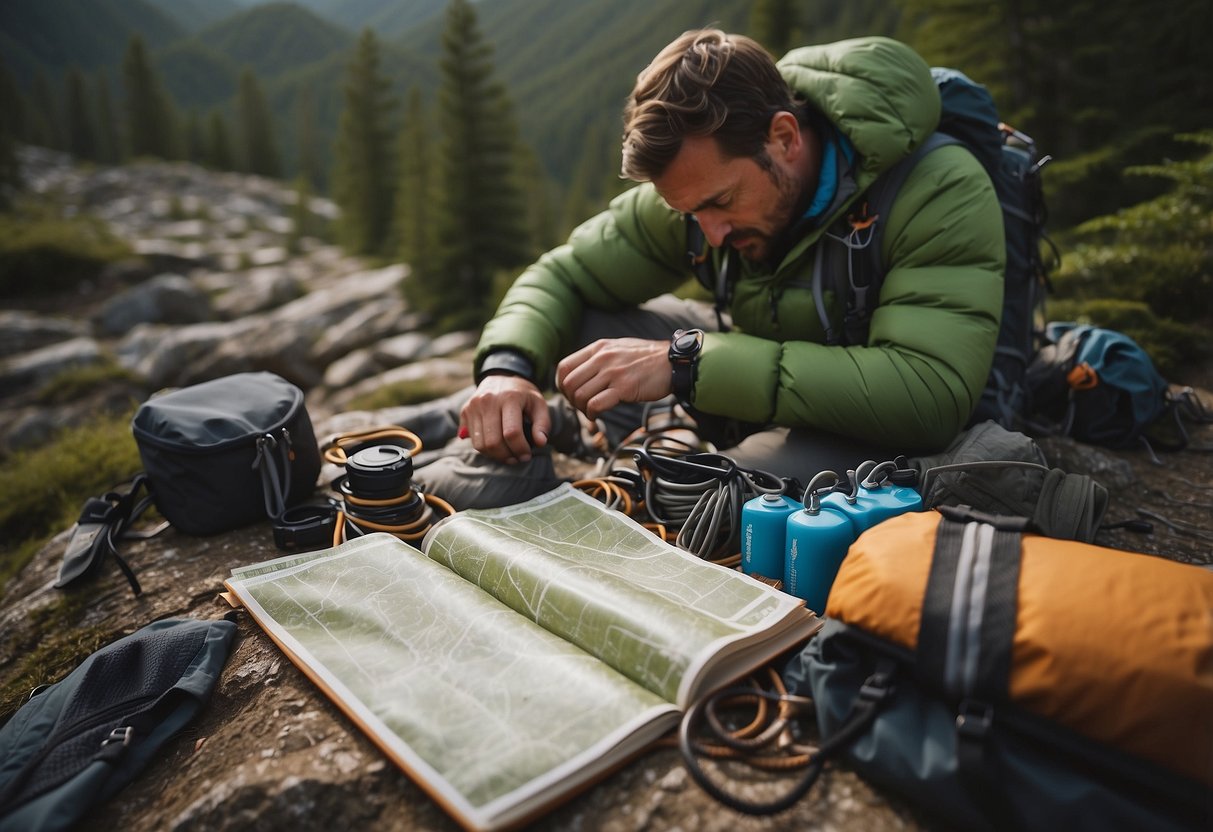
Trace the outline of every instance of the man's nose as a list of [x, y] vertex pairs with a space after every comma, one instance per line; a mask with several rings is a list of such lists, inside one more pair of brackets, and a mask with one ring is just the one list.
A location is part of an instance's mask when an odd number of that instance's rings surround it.
[[721, 246], [724, 240], [732, 229], [731, 225], [725, 220], [704, 215], [697, 215], [697, 220], [710, 246], [717, 248]]

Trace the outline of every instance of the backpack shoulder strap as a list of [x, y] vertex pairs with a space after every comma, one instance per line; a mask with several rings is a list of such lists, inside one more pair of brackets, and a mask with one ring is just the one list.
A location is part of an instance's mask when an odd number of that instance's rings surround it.
[[[935, 132], [910, 154], [879, 176], [860, 199], [860, 212], [849, 214], [828, 231], [819, 244], [814, 263], [812, 286], [815, 304], [826, 335], [826, 344], [851, 345], [866, 343], [871, 314], [885, 274], [885, 269], [881, 257], [881, 242], [885, 221], [902, 186], [912, 170], [925, 155], [943, 146], [964, 143], [941, 132]], [[846, 298], [843, 325], [840, 331], [830, 322], [824, 306], [824, 290], [828, 275], [837, 296]]]
[[722, 314], [731, 302], [732, 283], [733, 277], [730, 273], [732, 250], [728, 248], [722, 253], [720, 268], [715, 267], [710, 249], [702, 229], [694, 215], [687, 212], [684, 216], [686, 231], [686, 252], [689, 266], [698, 283], [712, 294], [718, 327], [721, 332], [730, 331]]

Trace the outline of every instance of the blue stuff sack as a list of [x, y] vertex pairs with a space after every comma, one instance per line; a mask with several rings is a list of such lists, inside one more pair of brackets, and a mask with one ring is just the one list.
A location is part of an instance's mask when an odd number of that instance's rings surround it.
[[1052, 322], [1046, 327], [1047, 345], [1041, 349], [1028, 370], [1032, 401], [1031, 429], [1036, 432], [1066, 435], [1083, 442], [1117, 448], [1133, 447], [1142, 443], [1147, 429], [1171, 409], [1167, 382], [1158, 372], [1148, 354], [1130, 337], [1114, 330], [1072, 323]]

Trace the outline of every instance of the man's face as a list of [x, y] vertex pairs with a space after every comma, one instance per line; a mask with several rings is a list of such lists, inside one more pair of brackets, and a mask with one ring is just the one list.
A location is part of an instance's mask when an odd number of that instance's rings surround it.
[[801, 189], [796, 170], [770, 142], [766, 153], [767, 166], [752, 157], [728, 158], [722, 154], [713, 137], [691, 137], [684, 139], [678, 154], [654, 184], [659, 195], [676, 211], [695, 214], [711, 246], [731, 245], [744, 257], [753, 261], [765, 260], [771, 252], [774, 239], [791, 224], [798, 206]]

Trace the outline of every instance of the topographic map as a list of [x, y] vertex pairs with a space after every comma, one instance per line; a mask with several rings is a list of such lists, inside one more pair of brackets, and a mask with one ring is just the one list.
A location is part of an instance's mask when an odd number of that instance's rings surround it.
[[277, 643], [387, 752], [452, 812], [486, 829], [548, 794], [585, 779], [612, 759], [640, 748], [673, 726], [695, 682], [720, 649], [795, 618], [799, 602], [728, 569], [705, 563], [667, 544], [627, 518], [567, 486], [513, 508], [460, 512], [434, 527], [420, 551], [387, 534], [369, 535], [328, 550], [293, 555], [235, 570], [227, 585]]

